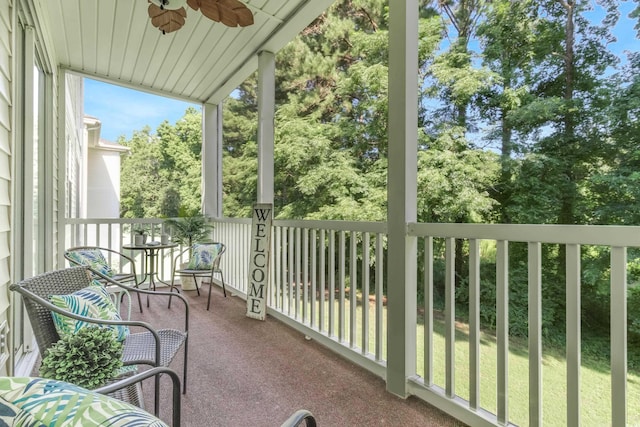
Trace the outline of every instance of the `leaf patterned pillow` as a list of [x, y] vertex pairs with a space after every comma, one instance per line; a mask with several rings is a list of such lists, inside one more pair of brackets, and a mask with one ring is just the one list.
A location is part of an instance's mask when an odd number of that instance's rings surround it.
[[[90, 285], [69, 295], [50, 295], [49, 301], [57, 307], [75, 314], [96, 319], [109, 320], [122, 320], [120, 315], [117, 310], [106, 289], [97, 281], [94, 279]], [[96, 325], [83, 321], [74, 319], [52, 311], [52, 315], [57, 332], [61, 336], [75, 333], [81, 328], [87, 326]], [[129, 333], [129, 329], [125, 326], [121, 325], [109, 325], [108, 327], [115, 331], [118, 341], [124, 341]]]
[[4, 400], [9, 404], [15, 413], [15, 418], [6, 425], [25, 426], [125, 426], [167, 427], [167, 424], [141, 409], [128, 403], [64, 382], [50, 379], [22, 377], [0, 377], [0, 401]]
[[[0, 426], [37, 426], [39, 424], [30, 413], [21, 410], [21, 408], [3, 399], [3, 397], [0, 393]], [[0, 386], [2, 386], [2, 381], [0, 378]]]
[[194, 270], [209, 270], [213, 267], [213, 263], [215, 259], [218, 254], [219, 249], [219, 245], [215, 244], [197, 244], [193, 246], [192, 255], [190, 260], [187, 266], [187, 269]]
[[84, 250], [74, 250], [68, 252], [68, 256], [81, 265], [84, 265], [89, 267], [108, 277], [113, 277], [116, 273], [108, 264], [102, 252], [98, 249], [86, 249]]

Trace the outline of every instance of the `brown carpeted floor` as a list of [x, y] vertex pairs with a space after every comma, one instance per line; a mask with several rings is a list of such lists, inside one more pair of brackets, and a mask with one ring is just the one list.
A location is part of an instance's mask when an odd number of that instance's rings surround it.
[[[224, 299], [220, 289], [214, 287], [210, 311], [206, 311], [206, 296], [207, 286], [199, 298], [194, 290], [185, 292], [190, 302], [190, 333], [187, 393], [182, 399], [182, 426], [198, 426], [279, 426], [295, 411], [302, 408], [312, 411], [319, 426], [456, 426], [463, 425], [437, 409], [415, 398], [400, 399], [385, 391], [383, 380], [333, 353], [314, 341], [305, 340], [304, 336], [271, 317], [264, 322], [245, 317], [246, 306], [242, 299], [230, 296]], [[180, 327], [182, 320], [175, 304], [170, 310], [158, 299], [141, 315], [135, 308], [132, 317], [150, 322], [155, 325]], [[170, 423], [170, 380], [162, 378], [162, 393], [161, 418]], [[151, 383], [145, 384], [146, 408], [152, 412]], [[182, 376], [182, 356], [172, 362], [172, 367]]]

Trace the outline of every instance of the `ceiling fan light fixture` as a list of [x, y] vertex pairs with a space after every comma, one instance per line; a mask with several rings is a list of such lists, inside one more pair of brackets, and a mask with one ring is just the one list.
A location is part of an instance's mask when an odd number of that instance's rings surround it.
[[176, 10], [181, 8], [185, 6], [186, 2], [186, 0], [149, 0], [149, 1], [162, 9], [167, 10]]

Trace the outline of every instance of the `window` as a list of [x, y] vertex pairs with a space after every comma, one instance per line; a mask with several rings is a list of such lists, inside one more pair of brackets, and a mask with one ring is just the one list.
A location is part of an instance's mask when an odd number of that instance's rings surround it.
[[[51, 238], [46, 237], [46, 181], [45, 171], [48, 164], [52, 165], [53, 161], [47, 150], [48, 135], [52, 135], [51, 115], [46, 113], [52, 105], [51, 74], [47, 72], [42, 60], [41, 50], [34, 29], [24, 23], [27, 19], [24, 14], [19, 14], [20, 24], [17, 31], [16, 60], [16, 96], [15, 111], [16, 123], [15, 172], [16, 198], [14, 202], [14, 249], [13, 256], [15, 269], [14, 278], [18, 280], [43, 272], [46, 265], [46, 245], [53, 245]], [[12, 320], [14, 363], [17, 374], [28, 374], [29, 360], [35, 357], [32, 332], [28, 324], [21, 300], [16, 295]]]

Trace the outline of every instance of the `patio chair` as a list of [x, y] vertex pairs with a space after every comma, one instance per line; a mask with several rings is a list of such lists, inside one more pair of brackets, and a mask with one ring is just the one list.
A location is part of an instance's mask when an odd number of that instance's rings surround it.
[[[207, 306], [208, 311], [210, 307], [211, 293], [214, 274], [219, 274], [224, 295], [226, 297], [226, 290], [223, 273], [220, 264], [221, 258], [226, 249], [224, 244], [217, 242], [211, 242], [209, 243], [196, 243], [180, 252], [174, 259], [170, 292], [177, 288], [175, 282], [176, 277], [192, 277], [196, 285], [196, 289], [199, 297], [200, 292], [196, 282], [198, 278], [208, 278], [209, 288]], [[181, 266], [181, 263], [187, 253], [191, 254], [188, 264]], [[169, 308], [171, 303], [171, 296], [169, 302]]]
[[[21, 295], [33, 329], [41, 356], [44, 357], [46, 349], [58, 341], [60, 336], [56, 327], [53, 313], [78, 321], [115, 328], [124, 335], [123, 365], [146, 365], [167, 367], [182, 348], [184, 353], [183, 374], [183, 393], [186, 393], [188, 342], [189, 305], [186, 299], [181, 295], [173, 295], [183, 302], [185, 322], [183, 329], [156, 329], [146, 322], [121, 320], [118, 313], [107, 313], [99, 318], [86, 316], [73, 312], [71, 308], [84, 309], [92, 309], [93, 300], [86, 298], [81, 302], [81, 296], [94, 282], [93, 276], [98, 273], [86, 266], [79, 266], [44, 273], [11, 285], [9, 289]], [[167, 292], [148, 291], [130, 287], [114, 281], [105, 275], [100, 278], [111, 286], [120, 286], [130, 292], [142, 293], [154, 298], [168, 296]], [[49, 299], [57, 295], [71, 298], [66, 310], [52, 303]], [[159, 394], [159, 378], [156, 376], [155, 403], [155, 413], [158, 414]], [[144, 332], [132, 332], [128, 328], [142, 329]]]
[[120, 391], [141, 385], [141, 382], [151, 377], [168, 374], [173, 381], [172, 422], [173, 427], [179, 427], [181, 419], [180, 380], [176, 373], [168, 368], [156, 367], [97, 389], [89, 390], [67, 382], [45, 378], [31, 377], [0, 377], [0, 410], [2, 414], [2, 425], [122, 425], [167, 426], [164, 422], [141, 408], [119, 399], [113, 396]]
[[[107, 286], [109, 284], [100, 276], [106, 276], [117, 282], [128, 284], [132, 282], [134, 287], [139, 287], [138, 277], [136, 272], [134, 259], [118, 251], [103, 247], [93, 246], [77, 246], [65, 250], [64, 256], [68, 261], [71, 266], [87, 266], [97, 273], [93, 276]], [[142, 312], [142, 305], [139, 293], [137, 295], [140, 312]], [[131, 270], [127, 272], [122, 269], [126, 264], [130, 265]], [[121, 291], [120, 287], [115, 288], [111, 287], [110, 291]], [[107, 259], [112, 261], [110, 264]]]

